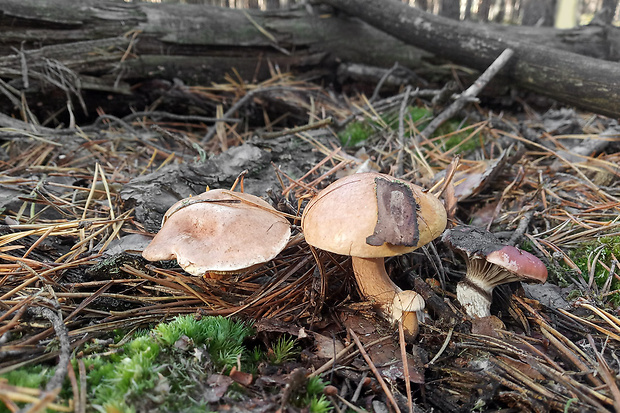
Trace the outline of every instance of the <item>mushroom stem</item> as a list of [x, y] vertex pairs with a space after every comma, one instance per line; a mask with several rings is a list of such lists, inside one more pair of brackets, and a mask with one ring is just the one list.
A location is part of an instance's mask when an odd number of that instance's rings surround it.
[[385, 269], [383, 257], [377, 258], [368, 258], [352, 257], [352, 264], [357, 283], [361, 293], [366, 299], [374, 301], [376, 306], [381, 312], [391, 323], [395, 323], [399, 320], [402, 320], [404, 330], [406, 335], [411, 338], [415, 337], [418, 332], [418, 320], [416, 312], [424, 307], [424, 299], [413, 291], [403, 291], [395, 284], [391, 280]]
[[402, 322], [403, 330], [406, 337], [412, 338], [416, 337], [419, 331], [419, 323], [416, 311], [404, 311], [401, 318]]
[[465, 279], [457, 284], [456, 293], [458, 302], [461, 304], [467, 314], [471, 317], [476, 317], [480, 318], [490, 316], [491, 314], [490, 310], [492, 301], [492, 293], [493, 287], [488, 288], [487, 286], [481, 285], [483, 283], [476, 283], [477, 279], [465, 277]]

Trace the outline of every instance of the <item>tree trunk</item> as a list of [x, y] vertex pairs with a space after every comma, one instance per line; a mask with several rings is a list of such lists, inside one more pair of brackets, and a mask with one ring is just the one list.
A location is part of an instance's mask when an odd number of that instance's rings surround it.
[[555, 19], [555, 0], [524, 0], [521, 6], [522, 16], [522, 20], [521, 24], [524, 26], [552, 27]]
[[487, 68], [505, 48], [512, 48], [515, 52], [513, 59], [500, 73], [516, 85], [585, 109], [613, 117], [620, 117], [620, 81], [617, 64], [598, 59], [594, 59], [526, 42], [521, 39], [508, 36], [502, 36], [488, 26], [472, 25], [467, 22], [458, 22], [429, 14], [408, 6], [398, 1], [354, 0], [325, 0], [325, 2], [345, 12], [358, 17], [372, 25], [402, 40], [434, 52], [441, 57], [447, 58], [457, 63], [481, 70]]
[[473, 0], [466, 0], [464, 21], [465, 20], [470, 20], [471, 18], [471, 13], [472, 13], [471, 9], [473, 5]]
[[429, 9], [428, 0], [416, 0], [415, 5], [417, 7], [421, 10], [424, 11], [429, 11]]
[[440, 15], [449, 18], [456, 20], [460, 20], [460, 0], [442, 0], [441, 2]]
[[[171, 79], [176, 77], [188, 82], [204, 84], [220, 80], [234, 68], [246, 79], [269, 76], [268, 61], [284, 70], [307, 69], [333, 66], [339, 61], [348, 61], [391, 68], [395, 60], [408, 67], [417, 67], [429, 54], [394, 38], [356, 19], [329, 17], [308, 13], [304, 10], [276, 10], [267, 12], [221, 8], [202, 5], [112, 2], [103, 0], [83, 0], [77, 3], [71, 0], [5, 0], [0, 3], [0, 30], [3, 34], [0, 46], [0, 77], [21, 77], [21, 57], [15, 50], [22, 50], [27, 61], [30, 57], [56, 59], [77, 73], [100, 74], [107, 71], [124, 79], [158, 77]], [[122, 67], [119, 71], [119, 59], [127, 51]]]
[[601, 7], [596, 14], [595, 18], [602, 24], [607, 25], [611, 25], [615, 16], [617, 12], [618, 2], [617, 0], [603, 0]]
[[506, 6], [507, 11], [505, 21], [511, 24], [516, 24], [518, 17], [519, 11], [516, 0], [505, 0]]
[[479, 21], [485, 22], [489, 21], [489, 14], [492, 1], [493, 0], [481, 0], [479, 4], [478, 11], [478, 13], [477, 13]]
[[579, 0], [558, 0], [554, 26], [559, 29], [567, 29], [574, 28], [578, 23], [578, 12]]
[[503, 23], [506, 17], [506, 1], [508, 0], [501, 0], [495, 3], [498, 9], [493, 19], [494, 22], [499, 23]]

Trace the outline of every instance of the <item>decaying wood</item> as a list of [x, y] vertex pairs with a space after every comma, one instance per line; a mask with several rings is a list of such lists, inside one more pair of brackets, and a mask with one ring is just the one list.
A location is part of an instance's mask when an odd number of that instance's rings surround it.
[[30, 1], [10, 0], [0, 4], [0, 25], [3, 29], [3, 40], [0, 49], [0, 76], [17, 77], [22, 72], [22, 52], [28, 62], [37, 57], [57, 60], [78, 73], [115, 73], [120, 79], [151, 78], [178, 78], [187, 83], [206, 84], [220, 80], [234, 69], [246, 80], [269, 78], [273, 69], [285, 71], [292, 69], [333, 68], [339, 60], [390, 67], [395, 59], [407, 66], [419, 67], [421, 58], [429, 54], [393, 38], [356, 19], [329, 17], [307, 13], [305, 9], [265, 12], [185, 4], [129, 3], [90, 0], [77, 3], [65, 0]]
[[347, 13], [360, 18], [377, 28], [395, 37], [463, 65], [481, 70], [486, 69], [504, 49], [511, 48], [516, 52], [513, 61], [500, 73], [516, 85], [590, 111], [613, 117], [620, 116], [620, 81], [617, 64], [599, 59], [595, 59], [534, 43], [493, 30], [486, 26], [473, 25], [466, 22], [458, 22], [423, 12], [404, 3], [395, 1], [353, 0], [324, 0], [329, 4]]
[[327, 2], [365, 20], [372, 25], [344, 15], [324, 12], [319, 5], [309, 9], [269, 11], [227, 9], [209, 6], [148, 3], [122, 3], [92, 0], [76, 3], [66, 0], [27, 1], [9, 0], [0, 4], [0, 26], [3, 30], [0, 64], [0, 77], [13, 79], [17, 90], [26, 89], [33, 80], [61, 83], [64, 68], [78, 74], [75, 90], [86, 89], [126, 94], [130, 92], [129, 83], [146, 79], [180, 79], [187, 84], [208, 84], [222, 79], [234, 70], [244, 80], [269, 78], [275, 71], [316, 70], [320, 74], [334, 77], [338, 64], [342, 62], [388, 68], [396, 61], [406, 68], [420, 68], [431, 55], [422, 49], [460, 64], [483, 70], [507, 47], [515, 49], [516, 59], [503, 73], [517, 84], [571, 104], [613, 117], [620, 114], [619, 84], [614, 64], [571, 54], [566, 51], [603, 59], [618, 60], [619, 29], [601, 26], [590, 26], [568, 31], [559, 31], [547, 28], [524, 28], [459, 22], [427, 14], [398, 2], [333, 0]]

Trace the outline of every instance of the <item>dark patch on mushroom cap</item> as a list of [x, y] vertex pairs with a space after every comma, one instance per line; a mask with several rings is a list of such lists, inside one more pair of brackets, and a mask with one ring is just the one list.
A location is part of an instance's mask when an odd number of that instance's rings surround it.
[[375, 180], [375, 188], [378, 211], [376, 223], [373, 234], [366, 238], [366, 243], [375, 246], [380, 246], [386, 243], [403, 246], [412, 247], [416, 246], [419, 241], [419, 232], [417, 219], [417, 211], [418, 205], [415, 200], [414, 196], [410, 187], [401, 182], [389, 180], [377, 177]]
[[461, 225], [445, 231], [442, 236], [442, 242], [452, 249], [462, 254], [467, 258], [485, 258], [492, 252], [502, 249], [505, 245], [500, 242], [493, 234], [488, 231], [475, 227]]

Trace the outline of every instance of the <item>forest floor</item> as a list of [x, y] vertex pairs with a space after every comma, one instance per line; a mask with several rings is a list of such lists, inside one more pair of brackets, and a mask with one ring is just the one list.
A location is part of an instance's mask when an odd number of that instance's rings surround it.
[[[453, 412], [486, 411], [620, 411], [619, 371], [620, 325], [620, 128], [614, 120], [553, 105], [541, 111], [514, 97], [498, 111], [499, 98], [475, 101], [433, 131], [423, 132], [443, 106], [440, 90], [403, 90], [387, 98], [346, 95], [280, 74], [262, 84], [231, 83], [184, 89], [192, 98], [212, 101], [222, 122], [198, 116], [179, 116], [154, 109], [120, 118], [102, 114], [94, 124], [80, 128], [44, 129], [25, 123], [23, 129], [3, 129], [0, 166], [0, 411], [190, 411], [436, 411]], [[455, 296], [456, 283], [464, 276], [465, 263], [438, 240], [412, 253], [385, 261], [389, 272], [400, 287], [420, 291], [428, 305], [418, 336], [406, 343], [395, 326], [387, 325], [358, 294], [349, 258], [309, 248], [301, 235], [299, 218], [309, 199], [334, 179], [359, 171], [382, 171], [413, 182], [440, 196], [448, 208], [449, 225], [466, 224], [488, 229], [504, 242], [538, 255], [548, 268], [549, 279], [545, 285], [513, 285], [495, 290], [491, 317], [472, 319], [464, 313]], [[163, 214], [177, 200], [215, 188], [230, 188], [245, 169], [244, 190], [264, 198], [290, 217], [294, 235], [279, 257], [250, 272], [219, 278], [192, 277], [172, 262], [148, 262], [139, 255], [159, 228]]]

